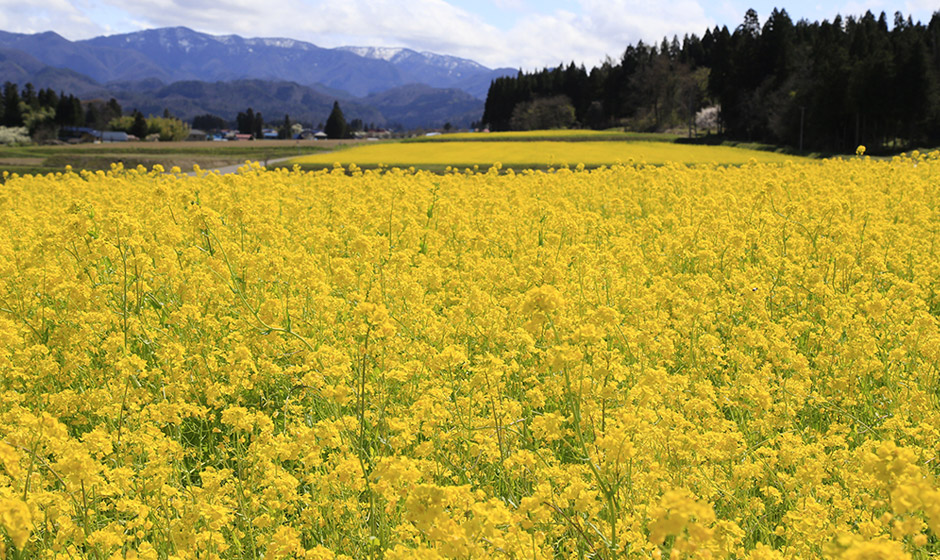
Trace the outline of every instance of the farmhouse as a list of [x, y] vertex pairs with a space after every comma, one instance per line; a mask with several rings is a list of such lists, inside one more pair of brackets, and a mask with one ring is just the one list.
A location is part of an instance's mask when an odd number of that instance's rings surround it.
[[130, 137], [126, 132], [120, 131], [104, 131], [100, 133], [100, 140], [105, 143], [121, 142], [125, 142], [129, 141]]
[[327, 135], [322, 131], [315, 130], [311, 129], [303, 129], [296, 137], [296, 139], [307, 140], [315, 140], [326, 139]]

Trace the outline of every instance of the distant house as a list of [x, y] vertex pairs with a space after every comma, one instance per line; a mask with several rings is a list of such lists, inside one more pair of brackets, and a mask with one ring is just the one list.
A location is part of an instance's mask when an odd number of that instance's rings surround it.
[[233, 139], [238, 141], [242, 141], [253, 140], [253, 136], [250, 134], [242, 134], [238, 133], [240, 134], [235, 134]]
[[187, 137], [187, 141], [205, 141], [208, 139], [208, 135], [205, 131], [198, 129], [190, 129], [189, 133]]
[[303, 129], [299, 134], [295, 136], [296, 139], [307, 140], [318, 140], [327, 139], [328, 137], [325, 132], [317, 130], [309, 129]]
[[100, 140], [105, 143], [120, 142], [125, 142], [129, 141], [129, 136], [126, 132], [118, 131], [102, 131], [101, 134]]
[[101, 141], [102, 132], [88, 127], [78, 127], [66, 126], [61, 128], [59, 134], [60, 139], [70, 143], [91, 142], [96, 142]]
[[279, 136], [278, 131], [273, 129], [263, 129], [262, 133], [263, 139], [277, 139]]

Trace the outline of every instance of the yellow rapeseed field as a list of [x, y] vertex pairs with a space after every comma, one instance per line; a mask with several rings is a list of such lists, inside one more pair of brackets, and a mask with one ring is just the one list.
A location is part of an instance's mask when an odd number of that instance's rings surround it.
[[455, 138], [464, 140], [485, 138], [503, 140], [520, 140], [551, 137], [561, 140], [580, 137], [596, 137], [600, 138], [611, 137], [630, 137], [633, 133], [616, 130], [565, 129], [553, 129], [549, 130], [508, 131], [492, 132], [462, 132], [446, 134], [430, 138], [439, 139]]
[[128, 169], [10, 178], [0, 187], [0, 556], [13, 559], [546, 558], [927, 559], [940, 554], [940, 154], [915, 154], [884, 162], [863, 158], [787, 164], [620, 166], [579, 170], [431, 174], [398, 170], [263, 171], [257, 164], [228, 176]]
[[677, 135], [665, 133], [650, 133], [627, 131], [616, 129], [602, 130], [580, 129], [551, 129], [543, 130], [484, 132], [463, 132], [440, 134], [406, 139], [406, 142], [426, 142], [467, 141], [514, 141], [537, 140], [570, 141], [595, 140], [600, 141], [668, 141], [679, 137]]
[[784, 163], [788, 161], [807, 161], [802, 157], [726, 146], [683, 145], [665, 142], [559, 141], [519, 141], [491, 142], [449, 141], [444, 142], [384, 143], [361, 146], [342, 151], [304, 156], [293, 159], [291, 163], [328, 165], [339, 163], [343, 165], [372, 166], [376, 165], [417, 166], [447, 165], [462, 169], [477, 165], [487, 168], [496, 163], [506, 166], [575, 166], [579, 164], [595, 166], [632, 163], [661, 164], [676, 162], [691, 164], [743, 164], [752, 161], [767, 163]]

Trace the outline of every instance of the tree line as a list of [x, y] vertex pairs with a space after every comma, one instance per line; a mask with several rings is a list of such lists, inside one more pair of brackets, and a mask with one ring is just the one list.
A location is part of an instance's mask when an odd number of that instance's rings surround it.
[[11, 128], [26, 127], [29, 136], [34, 139], [41, 140], [55, 139], [61, 127], [81, 127], [86, 126], [104, 130], [110, 121], [122, 115], [122, 109], [116, 100], [90, 102], [85, 104], [77, 97], [71, 94], [57, 93], [52, 88], [36, 90], [30, 82], [20, 88], [15, 83], [5, 82], [0, 97], [0, 126]]
[[[71, 94], [57, 93], [52, 88], [36, 90], [32, 83], [27, 83], [21, 89], [16, 83], [6, 82], [0, 92], [0, 127], [25, 131], [25, 136], [10, 136], [24, 141], [45, 142], [57, 139], [63, 130], [88, 128], [96, 130], [123, 131], [142, 139], [149, 136], [164, 140], [182, 140], [188, 136], [190, 128], [185, 122], [173, 117], [166, 108], [162, 116], [145, 116], [136, 109], [125, 115], [120, 103], [113, 98], [106, 102], [100, 100], [84, 101]], [[338, 102], [335, 102], [325, 124], [318, 125], [331, 138], [348, 138], [366, 126], [361, 119], [346, 120]], [[239, 133], [251, 135], [255, 138], [262, 138], [266, 124], [261, 113], [249, 108], [237, 114], [234, 124]], [[227, 129], [231, 123], [216, 115], [204, 114], [193, 118], [193, 128], [209, 131]], [[285, 115], [282, 121], [267, 124], [277, 130], [279, 138], [293, 138], [302, 126], [292, 121], [289, 115]]]
[[619, 60], [609, 59], [589, 71], [575, 63], [493, 80], [487, 96], [482, 121], [492, 130], [571, 127], [602, 128], [622, 125], [634, 130], [656, 131], [680, 129], [694, 135], [704, 126], [727, 139], [773, 143], [808, 150], [851, 153], [860, 143], [877, 152], [940, 143], [940, 10], [925, 25], [897, 12], [890, 26], [885, 13], [812, 22], [805, 20], [793, 22], [785, 10], [775, 9], [762, 26], [755, 10], [748, 10], [741, 25], [731, 31], [726, 26], [705, 31], [704, 36], [688, 35], [650, 46], [642, 42], [627, 47]]
[[[335, 102], [325, 124], [322, 122], [317, 125], [317, 129], [321, 130], [331, 139], [351, 138], [353, 133], [366, 129], [366, 125], [362, 120], [357, 118], [347, 122], [337, 100]], [[266, 124], [261, 112], [256, 112], [250, 107], [244, 111], [240, 111], [236, 116], [235, 127], [239, 133], [251, 135], [255, 138], [261, 138]], [[293, 138], [306, 127], [302, 124], [291, 120], [290, 114], [285, 114], [282, 120], [275, 123], [267, 123], [268, 126], [277, 131], [278, 138], [285, 139]], [[227, 128], [230, 124], [224, 119], [214, 114], [205, 114], [194, 117], [193, 122], [193, 128], [208, 131], [217, 131]]]
[[89, 129], [105, 131], [120, 131], [132, 134], [142, 139], [152, 135], [160, 140], [181, 140], [186, 138], [190, 128], [179, 119], [174, 117], [166, 109], [163, 115], [146, 117], [136, 109], [126, 116], [118, 100], [112, 98], [107, 101], [99, 100], [84, 101], [71, 94], [57, 93], [51, 88], [36, 90], [32, 83], [27, 83], [21, 89], [16, 83], [6, 82], [0, 95], [0, 126], [9, 129], [25, 129], [25, 137], [34, 142], [45, 142], [57, 139], [64, 129]]

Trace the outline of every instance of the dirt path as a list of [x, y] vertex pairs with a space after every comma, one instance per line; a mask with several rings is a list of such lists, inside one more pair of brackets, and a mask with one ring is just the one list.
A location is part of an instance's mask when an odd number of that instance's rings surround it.
[[[222, 175], [236, 173], [239, 168], [243, 167], [246, 163], [242, 162], [242, 163], [231, 165], [205, 170], [204, 171], [216, 172]], [[285, 157], [268, 159], [264, 161], [259, 161], [262, 165], [264, 167], [271, 164], [278, 163], [292, 159], [297, 156], [292, 156], [290, 157]], [[186, 174], [190, 176], [194, 176], [197, 174], [191, 171]]]

